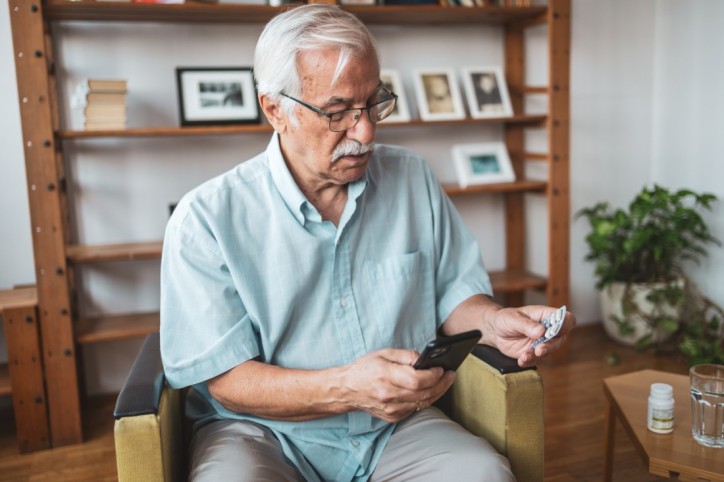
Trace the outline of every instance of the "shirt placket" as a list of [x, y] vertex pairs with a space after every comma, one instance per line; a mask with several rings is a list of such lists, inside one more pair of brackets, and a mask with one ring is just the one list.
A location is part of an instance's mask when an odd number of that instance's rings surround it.
[[355, 298], [352, 290], [351, 267], [351, 258], [348, 244], [343, 237], [335, 245], [333, 280], [333, 297], [336, 328], [340, 336], [340, 343], [345, 348], [346, 360], [349, 363], [364, 355], [366, 351]]

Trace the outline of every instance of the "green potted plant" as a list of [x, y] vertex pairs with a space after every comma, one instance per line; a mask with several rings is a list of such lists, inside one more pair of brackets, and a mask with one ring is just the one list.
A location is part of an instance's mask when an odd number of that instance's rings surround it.
[[596, 285], [600, 292], [604, 328], [612, 338], [624, 344], [642, 349], [659, 344], [681, 329], [682, 311], [687, 303], [686, 279], [683, 266], [686, 261], [700, 262], [707, 254], [706, 247], [711, 244], [720, 244], [710, 231], [700, 212], [710, 209], [716, 198], [713, 194], [699, 194], [689, 190], [671, 191], [655, 184], [653, 188], [644, 187], [634, 198], [626, 209], [614, 209], [606, 202], [600, 202], [591, 207], [580, 210], [576, 216], [588, 219], [591, 231], [585, 238], [589, 249], [585, 260], [595, 262]]

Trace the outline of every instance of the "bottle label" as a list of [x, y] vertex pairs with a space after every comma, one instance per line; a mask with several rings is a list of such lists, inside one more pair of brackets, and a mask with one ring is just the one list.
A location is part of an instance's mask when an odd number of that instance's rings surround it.
[[653, 430], [658, 430], [667, 431], [673, 429], [674, 415], [674, 408], [650, 408], [649, 424], [649, 428]]

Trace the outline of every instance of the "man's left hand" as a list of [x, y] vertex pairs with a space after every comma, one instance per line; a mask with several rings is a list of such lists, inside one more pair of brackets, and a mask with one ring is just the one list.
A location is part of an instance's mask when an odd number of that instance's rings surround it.
[[544, 306], [533, 305], [516, 308], [503, 308], [495, 312], [491, 324], [494, 328], [491, 334], [493, 343], [503, 354], [517, 359], [520, 366], [527, 366], [535, 364], [537, 360], [558, 349], [565, 341], [567, 333], [576, 325], [576, 318], [572, 313], [567, 312], [563, 325], [557, 336], [544, 343], [539, 345], [533, 350], [530, 345], [545, 333], [546, 329], [541, 323], [544, 318], [555, 312], [556, 308]]

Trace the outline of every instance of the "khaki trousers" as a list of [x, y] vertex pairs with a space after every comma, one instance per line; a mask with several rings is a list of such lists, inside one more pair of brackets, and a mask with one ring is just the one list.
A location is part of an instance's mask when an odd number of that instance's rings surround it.
[[[471, 434], [462, 427], [448, 418], [437, 408], [431, 407], [412, 415], [398, 425], [389, 441], [369, 482], [405, 481], [504, 482], [514, 481], [507, 459], [496, 452], [488, 442]], [[303, 477], [284, 455], [279, 443], [270, 431], [256, 424], [240, 421], [224, 420], [211, 423], [201, 428], [194, 437], [192, 444], [191, 466], [189, 480], [197, 482], [239, 481], [259, 482], [304, 481]]]

